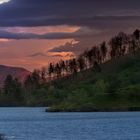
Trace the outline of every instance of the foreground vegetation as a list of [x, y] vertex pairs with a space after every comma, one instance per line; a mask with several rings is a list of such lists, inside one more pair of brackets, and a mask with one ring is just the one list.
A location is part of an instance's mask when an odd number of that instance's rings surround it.
[[9, 75], [6, 79], [2, 90], [0, 96], [0, 106], [48, 106], [50, 107], [49, 111], [108, 111], [140, 110], [140, 49], [140, 31], [136, 30], [132, 35], [128, 35], [124, 33], [120, 33], [116, 36], [111, 39], [108, 43], [104, 42], [99, 45], [100, 46], [95, 46], [89, 50], [88, 50], [83, 53], [77, 58], [72, 59], [68, 61], [61, 61], [55, 64], [51, 63], [48, 69], [44, 68], [41, 70], [35, 70], [27, 79], [23, 85], [16, 79]]

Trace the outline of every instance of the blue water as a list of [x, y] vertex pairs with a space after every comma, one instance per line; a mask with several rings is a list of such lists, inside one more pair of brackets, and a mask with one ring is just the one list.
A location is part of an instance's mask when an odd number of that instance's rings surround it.
[[0, 133], [4, 134], [7, 139], [10, 140], [140, 140], [140, 113], [138, 112], [112, 113], [46, 113], [44, 112], [45, 108], [0, 108]]

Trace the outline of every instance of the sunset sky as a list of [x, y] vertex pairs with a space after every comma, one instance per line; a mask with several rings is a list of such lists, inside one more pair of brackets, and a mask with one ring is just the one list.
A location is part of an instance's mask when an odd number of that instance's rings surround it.
[[57, 61], [61, 59], [68, 59], [76, 55], [97, 43], [98, 43], [104, 40], [108, 40], [111, 36], [121, 31], [128, 33], [132, 32], [135, 29], [140, 27], [140, 0], [0, 0], [0, 65], [6, 65], [22, 67], [32, 71], [35, 68], [39, 68], [46, 65], [50, 62]]

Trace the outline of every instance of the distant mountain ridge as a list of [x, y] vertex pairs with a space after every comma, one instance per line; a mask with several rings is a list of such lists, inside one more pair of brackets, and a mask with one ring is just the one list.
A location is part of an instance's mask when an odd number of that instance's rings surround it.
[[3, 85], [4, 81], [7, 76], [7, 75], [11, 75], [15, 78], [18, 78], [19, 81], [22, 82], [26, 79], [27, 76], [31, 74], [31, 72], [23, 68], [19, 67], [14, 67], [10, 66], [0, 65], [0, 85]]

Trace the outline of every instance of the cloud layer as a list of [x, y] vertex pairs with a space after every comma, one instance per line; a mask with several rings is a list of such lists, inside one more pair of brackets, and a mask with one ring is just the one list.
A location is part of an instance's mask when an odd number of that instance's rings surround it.
[[108, 20], [113, 23], [114, 25], [116, 20], [118, 21], [131, 20], [135, 21], [140, 20], [140, 11], [139, 9], [140, 1], [136, 0], [120, 0], [114, 1], [110, 0], [106, 1], [100, 0], [86, 0], [88, 1], [82, 0], [68, 0], [70, 1], [62, 0], [29, 0], [12, 0], [8, 3], [4, 4], [0, 6], [0, 20], [1, 18], [0, 26], [6, 26], [4, 27], [11, 26], [37, 26], [68, 25], [89, 26], [101, 26], [105, 27], [110, 25], [107, 25], [106, 20]]
[[0, 38], [13, 39], [62, 39], [77, 38], [81, 38], [90, 37], [98, 34], [102, 32], [91, 28], [83, 27], [82, 27], [80, 28], [76, 31], [72, 32], [68, 31], [70, 32], [67, 32], [63, 31], [65, 32], [59, 31], [61, 32], [55, 32], [55, 31], [53, 32], [41, 34], [33, 33], [28, 33], [28, 31], [26, 32], [17, 32], [17, 33], [13, 31], [2, 30], [1, 28], [0, 33]]
[[[123, 31], [128, 33], [132, 32], [135, 28], [140, 28], [140, 0], [11, 0], [10, 2], [0, 5], [0, 63], [3, 64], [18, 66], [23, 66], [31, 70], [34, 68], [43, 66], [52, 61], [56, 61], [64, 57], [73, 57], [73, 53], [78, 54], [86, 49], [90, 48], [95, 44], [108, 39], [120, 31]], [[52, 55], [48, 55], [49, 52]]]

